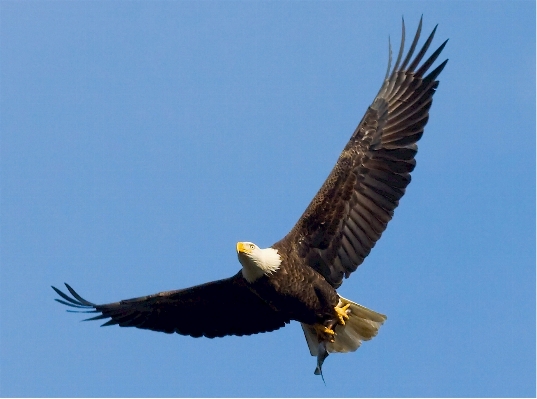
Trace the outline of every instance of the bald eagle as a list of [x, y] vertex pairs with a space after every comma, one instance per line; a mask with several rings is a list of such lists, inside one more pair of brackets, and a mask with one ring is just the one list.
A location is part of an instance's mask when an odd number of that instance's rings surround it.
[[391, 69], [391, 45], [386, 76], [380, 90], [346, 145], [332, 171], [297, 223], [285, 237], [267, 249], [250, 242], [240, 242], [235, 246], [242, 269], [232, 277], [184, 289], [169, 291], [107, 304], [95, 304], [84, 299], [65, 283], [72, 297], [52, 287], [61, 298], [56, 301], [82, 311], [98, 313], [87, 320], [109, 319], [102, 326], [117, 325], [192, 336], [213, 338], [231, 335], [241, 336], [277, 330], [293, 320], [300, 322], [311, 354], [317, 357], [316, 374], [320, 374], [323, 361], [329, 353], [355, 351], [363, 341], [373, 338], [386, 317], [340, 296], [336, 290], [364, 260], [384, 231], [411, 179], [410, 174], [415, 167], [416, 143], [421, 137], [428, 118], [433, 96], [439, 84], [437, 78], [446, 65], [447, 59], [427, 74], [448, 41], [447, 40], [421, 64], [436, 32], [436, 26], [417, 54], [413, 57], [422, 27], [421, 18], [416, 34], [404, 59], [405, 26], [403, 21], [401, 45], [395, 65]]

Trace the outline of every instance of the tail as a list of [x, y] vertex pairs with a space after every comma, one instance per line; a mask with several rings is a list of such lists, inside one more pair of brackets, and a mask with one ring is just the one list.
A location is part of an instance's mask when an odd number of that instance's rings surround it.
[[[378, 313], [351, 301], [340, 296], [340, 301], [339, 306], [343, 306], [350, 304], [348, 311], [349, 318], [344, 326], [338, 324], [335, 328], [335, 342], [326, 342], [326, 351], [329, 353], [343, 353], [352, 352], [358, 349], [363, 341], [369, 340], [376, 336], [380, 327], [387, 318], [385, 315]], [[319, 341], [315, 329], [311, 326], [301, 323], [311, 355], [314, 356], [319, 356]]]

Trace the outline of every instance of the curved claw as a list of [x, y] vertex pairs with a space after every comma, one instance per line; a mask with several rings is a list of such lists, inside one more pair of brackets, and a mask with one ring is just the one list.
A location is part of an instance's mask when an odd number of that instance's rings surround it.
[[348, 302], [345, 306], [340, 307], [338, 306], [334, 307], [335, 312], [339, 322], [339, 324], [344, 325], [345, 325], [345, 320], [349, 320], [349, 316], [347, 313], [348, 307], [349, 309], [350, 305]]
[[321, 324], [314, 324], [313, 326], [317, 334], [317, 336], [320, 342], [328, 341], [329, 342], [334, 342], [334, 338], [335, 334], [334, 330]]

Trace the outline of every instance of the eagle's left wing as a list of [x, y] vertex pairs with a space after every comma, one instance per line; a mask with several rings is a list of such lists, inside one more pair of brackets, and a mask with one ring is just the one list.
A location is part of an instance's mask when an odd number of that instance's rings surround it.
[[72, 298], [55, 287], [51, 287], [64, 299], [55, 299], [61, 303], [76, 308], [83, 312], [99, 314], [86, 320], [111, 319], [102, 325], [104, 326], [117, 324], [122, 327], [134, 327], [169, 333], [176, 333], [198, 337], [204, 336], [210, 338], [232, 335], [240, 336], [272, 331], [283, 327], [290, 322], [289, 318], [272, 308], [249, 290], [240, 272], [233, 277], [179, 290], [164, 292], [102, 305], [95, 304], [84, 299], [73, 290], [69, 285], [65, 284]]
[[278, 243], [289, 251], [293, 251], [307, 264], [316, 270], [333, 286], [337, 288], [342, 284], [343, 277], [348, 277], [363, 261], [383, 233], [410, 181], [410, 173], [414, 168], [418, 141], [428, 120], [432, 98], [439, 83], [436, 79], [446, 64], [447, 59], [427, 75], [429, 69], [445, 46], [447, 40], [420, 66], [422, 60], [434, 36], [435, 28], [413, 60], [411, 59], [420, 35], [421, 19], [417, 32], [405, 59], [401, 62], [404, 45], [404, 23], [401, 47], [393, 72], [388, 65], [388, 74], [379, 92], [341, 154], [333, 170], [298, 222], [286, 237]]

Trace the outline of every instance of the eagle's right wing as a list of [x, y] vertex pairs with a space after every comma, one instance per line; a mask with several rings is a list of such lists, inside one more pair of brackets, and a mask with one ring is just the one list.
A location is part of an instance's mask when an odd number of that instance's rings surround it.
[[70, 297], [55, 287], [51, 287], [64, 299], [55, 299], [60, 303], [77, 308], [84, 312], [100, 314], [85, 320], [111, 319], [102, 325], [105, 326], [117, 324], [122, 327], [134, 327], [169, 333], [177, 333], [194, 337], [204, 336], [210, 338], [232, 335], [240, 336], [272, 331], [285, 326], [291, 320], [273, 309], [248, 289], [240, 272], [233, 277], [179, 290], [163, 292], [142, 297], [124, 300], [118, 302], [100, 305], [89, 302], [76, 293], [69, 285], [65, 284], [72, 296]]

